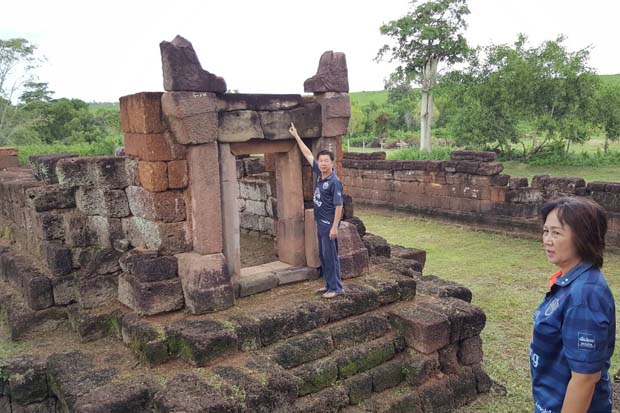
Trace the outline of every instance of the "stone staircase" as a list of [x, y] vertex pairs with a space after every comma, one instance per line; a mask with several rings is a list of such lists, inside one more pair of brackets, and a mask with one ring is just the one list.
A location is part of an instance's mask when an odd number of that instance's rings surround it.
[[[196, 316], [180, 311], [152, 316], [140, 316], [118, 303], [87, 310], [71, 304], [63, 309], [77, 335], [67, 334], [63, 316], [57, 318], [53, 334], [28, 325], [20, 336], [37, 340], [44, 335], [62, 334], [65, 345], [49, 353], [23, 357], [0, 366], [0, 411], [22, 411], [53, 412], [331, 412], [448, 412], [474, 400], [479, 393], [489, 391], [490, 380], [482, 368], [482, 345], [479, 335], [485, 324], [484, 312], [467, 301], [472, 296], [466, 288], [431, 276], [424, 277], [414, 271], [403, 261], [376, 259], [367, 275], [346, 281], [347, 295], [325, 301], [313, 291], [322, 285], [319, 280], [288, 285], [262, 293], [238, 299], [234, 307], [213, 314]], [[13, 286], [1, 283], [3, 294], [12, 296], [9, 306], [2, 301], [3, 308], [19, 303], [30, 317], [35, 314], [46, 320], [39, 327], [54, 320], [47, 312], [51, 309], [33, 310]]]

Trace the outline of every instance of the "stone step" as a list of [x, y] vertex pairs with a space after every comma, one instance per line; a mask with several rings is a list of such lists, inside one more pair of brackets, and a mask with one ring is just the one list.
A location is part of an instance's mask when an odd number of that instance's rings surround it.
[[378, 392], [373, 387], [373, 392], [367, 391], [363, 400], [349, 399], [351, 405], [340, 410], [341, 413], [411, 413], [419, 412], [430, 413], [448, 413], [474, 401], [480, 393], [485, 393], [489, 391], [491, 382], [488, 376], [479, 368], [464, 367], [459, 371], [449, 375], [439, 373], [428, 379], [420, 385], [413, 385], [405, 380], [399, 384]]
[[29, 307], [19, 292], [5, 284], [0, 283], [0, 316], [3, 320], [7, 328], [10, 339], [14, 341], [35, 333], [43, 333], [55, 330], [58, 326], [66, 321], [68, 317], [67, 312], [67, 308], [54, 306], [39, 310], [34, 310]]
[[322, 390], [333, 385], [337, 382], [343, 383], [345, 388], [349, 391], [351, 387], [355, 388], [363, 386], [362, 381], [366, 380], [372, 391], [373, 378], [398, 375], [398, 380], [396, 384], [400, 383], [402, 374], [401, 357], [394, 359], [404, 349], [398, 345], [398, 339], [392, 335], [388, 335], [361, 345], [338, 351], [331, 355], [302, 365], [291, 370], [290, 373], [301, 380], [298, 396], [302, 397]]
[[[363, 336], [363, 342], [374, 335], [373, 329], [378, 330], [387, 324], [386, 320], [363, 324], [363, 320], [355, 324], [339, 326], [338, 321], [377, 310], [383, 306], [403, 300], [411, 300], [415, 295], [415, 280], [398, 274], [384, 275], [376, 276], [370, 275], [348, 282], [347, 294], [332, 300], [321, 299], [314, 291], [320, 283], [290, 285], [267, 293], [239, 299], [234, 308], [209, 315], [194, 316], [179, 312], [151, 317], [140, 317], [131, 313], [123, 314], [120, 321], [123, 340], [139, 359], [149, 366], [155, 366], [177, 357], [194, 366], [202, 367], [235, 353], [257, 350], [332, 324], [333, 328], [316, 333], [308, 338], [312, 343], [312, 337], [326, 335], [333, 337], [335, 348], [355, 341], [356, 335]], [[110, 312], [100, 316], [109, 323], [98, 323], [104, 328], [103, 335], [116, 314]], [[303, 342], [307, 338], [301, 337], [298, 341]], [[166, 348], [170, 357], [166, 357]]]
[[39, 269], [32, 265], [26, 257], [7, 250], [0, 254], [0, 289], [4, 289], [8, 284], [21, 294], [25, 303], [30, 310], [41, 310], [54, 306], [54, 301], [52, 283], [51, 279], [42, 273]]
[[306, 281], [316, 280], [319, 276], [318, 269], [307, 267], [295, 267], [278, 261], [274, 262], [252, 267], [242, 268], [241, 274], [237, 288], [237, 297], [244, 297], [268, 291], [276, 287]]
[[307, 333], [287, 339], [266, 349], [267, 356], [282, 367], [286, 369], [291, 369], [306, 363], [314, 361], [327, 356], [339, 350], [343, 350], [387, 335], [392, 329], [386, 317], [381, 314], [366, 314], [346, 319], [329, 326], [317, 329]]

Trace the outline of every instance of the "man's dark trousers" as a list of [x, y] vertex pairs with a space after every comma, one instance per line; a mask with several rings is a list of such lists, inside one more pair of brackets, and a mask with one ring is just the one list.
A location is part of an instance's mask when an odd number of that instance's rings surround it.
[[326, 286], [328, 292], [333, 292], [340, 293], [344, 292], [340, 274], [340, 265], [338, 255], [338, 239], [330, 240], [329, 233], [331, 228], [331, 224], [326, 224], [319, 219], [317, 222], [317, 230], [319, 253], [321, 263], [321, 267]]

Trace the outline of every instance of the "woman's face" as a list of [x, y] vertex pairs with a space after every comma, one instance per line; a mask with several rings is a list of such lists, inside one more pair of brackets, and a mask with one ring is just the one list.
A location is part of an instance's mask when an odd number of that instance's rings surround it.
[[553, 209], [548, 215], [543, 228], [543, 244], [546, 255], [549, 262], [563, 269], [569, 269], [580, 262], [575, 246], [574, 239], [574, 234], [572, 230], [568, 225], [564, 225], [559, 221], [557, 209]]

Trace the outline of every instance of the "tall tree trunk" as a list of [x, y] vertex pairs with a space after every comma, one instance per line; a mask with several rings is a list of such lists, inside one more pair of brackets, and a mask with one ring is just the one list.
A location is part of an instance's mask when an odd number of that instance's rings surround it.
[[410, 130], [413, 128], [413, 113], [408, 111], [404, 113], [404, 119], [407, 129]]
[[433, 101], [432, 90], [436, 82], [438, 59], [432, 56], [427, 62], [423, 72], [422, 89], [421, 118], [421, 131], [420, 150], [430, 152], [431, 150], [431, 128], [433, 108]]

